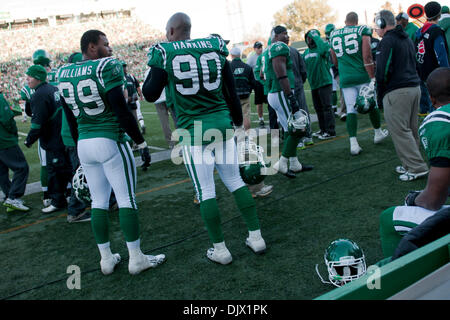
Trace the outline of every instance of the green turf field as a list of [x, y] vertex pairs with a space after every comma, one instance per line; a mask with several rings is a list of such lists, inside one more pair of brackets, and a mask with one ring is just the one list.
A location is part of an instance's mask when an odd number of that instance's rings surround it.
[[[296, 179], [290, 180], [282, 175], [268, 176], [265, 182], [274, 185], [274, 191], [268, 198], [256, 199], [263, 234], [269, 250], [259, 257], [245, 246], [246, 228], [231, 195], [216, 174], [218, 202], [222, 215], [222, 223], [226, 243], [233, 256], [232, 264], [224, 266], [211, 263], [204, 255], [210, 244], [198, 207], [193, 202], [193, 188], [183, 165], [176, 166], [169, 160], [153, 164], [146, 173], [138, 169], [137, 201], [139, 206], [143, 251], [148, 254], [165, 253], [168, 262], [134, 277], [128, 274], [128, 254], [119, 224], [117, 211], [110, 214], [111, 249], [121, 254], [122, 261], [113, 275], [105, 276], [101, 273], [99, 263], [100, 258], [89, 223], [67, 224], [65, 211], [46, 215], [41, 214], [41, 193], [33, 194], [23, 198], [33, 209], [27, 213], [8, 213], [2, 208], [0, 215], [0, 299], [153, 299], [157, 300], [188, 299], [264, 300], [311, 299], [332, 290], [333, 286], [322, 284], [315, 272], [315, 265], [319, 264], [322, 275], [327, 275], [322, 255], [330, 242], [338, 237], [347, 237], [357, 242], [364, 251], [368, 266], [382, 259], [378, 222], [380, 213], [389, 206], [402, 204], [407, 191], [425, 188], [426, 179], [406, 183], [399, 181], [394, 169], [399, 164], [390, 138], [379, 145], [373, 145], [373, 133], [368, 117], [360, 115], [358, 136], [363, 152], [355, 157], [350, 155], [345, 123], [337, 120], [337, 138], [313, 145], [298, 152], [301, 162], [315, 165], [314, 171], [298, 174]], [[149, 145], [167, 148], [153, 105], [144, 104], [143, 110], [147, 127], [146, 139]], [[36, 182], [40, 178], [36, 146], [25, 151], [31, 169], [29, 182]], [[81, 290], [67, 288], [67, 267], [77, 265], [81, 271]], [[29, 122], [23, 124], [18, 120], [19, 131], [28, 132]], [[313, 111], [309, 90], [307, 95], [311, 111]], [[314, 122], [313, 131], [319, 127]]]

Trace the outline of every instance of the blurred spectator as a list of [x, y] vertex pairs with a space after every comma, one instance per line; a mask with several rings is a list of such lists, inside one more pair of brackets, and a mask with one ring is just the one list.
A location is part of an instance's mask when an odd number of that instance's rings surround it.
[[[263, 114], [263, 103], [267, 103], [267, 97], [264, 93], [264, 88], [261, 82], [255, 76], [255, 85], [254, 92], [255, 90], [254, 104], [256, 105], [260, 128], [264, 128], [265, 126]], [[261, 55], [263, 51], [263, 44], [258, 41], [253, 45], [254, 53], [250, 55], [246, 63], [255, 71], [257, 64], [258, 59]]]
[[[444, 30], [446, 39], [447, 45], [450, 45], [450, 20], [449, 7], [447, 6], [443, 6], [441, 12], [441, 18], [440, 18], [438, 23], [440, 27]], [[449, 61], [450, 59], [450, 51], [449, 53]]]
[[419, 28], [413, 23], [409, 21], [409, 15], [403, 12], [401, 12], [395, 17], [397, 25], [401, 25], [406, 33], [407, 33], [410, 39], [414, 42], [416, 38], [416, 33]]

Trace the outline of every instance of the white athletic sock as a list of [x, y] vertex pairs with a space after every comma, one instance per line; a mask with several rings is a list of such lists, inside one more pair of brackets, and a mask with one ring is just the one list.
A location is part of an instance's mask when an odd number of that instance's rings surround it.
[[139, 255], [143, 253], [142, 252], [140, 248], [140, 239], [137, 240], [132, 242], [126, 242], [130, 257], [134, 257]]
[[260, 122], [262, 120], [263, 122], [264, 118], [265, 117], [259, 117]]
[[110, 247], [110, 242], [108, 242], [101, 244], [97, 244], [101, 255], [101, 258], [104, 260], [111, 258], [112, 254]]
[[259, 228], [258, 230], [250, 231], [249, 232], [249, 238], [254, 239], [258, 239], [262, 237], [261, 235], [261, 231]]
[[378, 135], [382, 134], [382, 132], [381, 127], [377, 129], [374, 129], [376, 135]]
[[219, 243], [213, 243], [214, 249], [218, 251], [221, 251], [227, 249], [225, 243], [226, 242], [223, 242]]
[[139, 122], [141, 128], [146, 126], [145, 125], [145, 124], [143, 119], [140, 119]]

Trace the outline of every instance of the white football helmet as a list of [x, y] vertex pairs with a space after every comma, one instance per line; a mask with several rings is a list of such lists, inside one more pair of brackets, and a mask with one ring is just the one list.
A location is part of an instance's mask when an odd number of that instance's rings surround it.
[[304, 136], [307, 132], [310, 124], [309, 121], [308, 114], [302, 109], [301, 109], [294, 114], [291, 114], [288, 119], [288, 129], [289, 133], [295, 136]]

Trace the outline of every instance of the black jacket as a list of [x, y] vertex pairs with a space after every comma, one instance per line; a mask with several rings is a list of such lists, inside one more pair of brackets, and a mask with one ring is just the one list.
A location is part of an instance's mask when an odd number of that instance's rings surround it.
[[236, 92], [239, 98], [248, 98], [255, 87], [255, 80], [252, 68], [248, 65], [238, 58], [236, 58], [231, 61], [230, 65], [233, 73], [236, 85]]
[[289, 46], [290, 52], [290, 56], [292, 63], [292, 67], [295, 79], [295, 86], [294, 90], [298, 90], [303, 87], [304, 82], [307, 80], [307, 72], [306, 65], [303, 58], [297, 49], [294, 48]]
[[414, 45], [412, 41], [399, 24], [393, 29], [388, 31], [380, 42], [377, 49], [376, 68], [376, 77], [378, 100], [379, 105], [381, 106], [383, 97], [388, 93], [394, 90], [402, 88], [420, 86], [420, 81], [416, 69], [416, 61]]
[[44, 83], [37, 87], [35, 92], [32, 96], [30, 101], [32, 114], [31, 124], [31, 128], [25, 141], [25, 145], [29, 147], [39, 139], [41, 147], [45, 150], [52, 150], [54, 151], [64, 149], [64, 145], [61, 136], [62, 107], [61, 100], [58, 89], [48, 83]]

